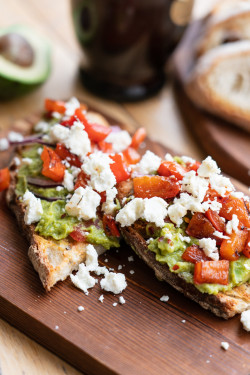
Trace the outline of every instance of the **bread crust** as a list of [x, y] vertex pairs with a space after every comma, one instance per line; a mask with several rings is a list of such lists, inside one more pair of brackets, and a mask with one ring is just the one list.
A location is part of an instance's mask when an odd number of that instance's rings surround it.
[[246, 283], [232, 289], [231, 291], [214, 295], [200, 292], [193, 284], [188, 283], [183, 279], [181, 278], [181, 274], [171, 272], [167, 264], [162, 264], [155, 259], [155, 254], [148, 249], [147, 244], [143, 237], [132, 227], [120, 227], [121, 233], [125, 240], [145, 263], [154, 270], [156, 277], [160, 280], [168, 282], [172, 286], [183, 294], [201, 305], [205, 309], [212, 311], [216, 315], [225, 319], [231, 318], [236, 314], [246, 310], [250, 307], [250, 284]]

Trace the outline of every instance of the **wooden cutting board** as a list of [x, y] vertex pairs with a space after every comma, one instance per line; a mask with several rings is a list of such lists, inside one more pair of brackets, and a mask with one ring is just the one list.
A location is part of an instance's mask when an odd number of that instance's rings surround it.
[[[250, 375], [250, 349], [249, 334], [242, 329], [238, 316], [228, 321], [216, 317], [211, 313], [204, 310], [197, 304], [187, 299], [167, 284], [157, 280], [152, 272], [133, 252], [124, 242], [119, 250], [111, 250], [100, 257], [100, 262], [104, 265], [118, 270], [119, 265], [123, 266], [122, 271], [126, 276], [128, 286], [122, 294], [127, 302], [123, 305], [112, 306], [118, 300], [118, 296], [103, 292], [98, 283], [90, 292], [88, 296], [73, 286], [69, 280], [58, 283], [48, 294], [44, 291], [37, 275], [27, 257], [28, 244], [17, 226], [15, 219], [5, 204], [4, 194], [0, 195], [0, 262], [1, 266], [0, 279], [0, 316], [26, 334], [79, 369], [87, 374], [119, 374], [123, 375], [144, 374], [186, 374], [192, 372], [193, 375], [228, 374]], [[162, 156], [170, 150], [147, 139], [146, 146], [156, 153]], [[231, 347], [225, 352], [220, 346], [222, 341], [228, 341]], [[1, 165], [9, 158], [8, 153], [1, 154]], [[166, 303], [160, 301], [161, 295], [168, 295], [170, 300]], [[19, 129], [27, 125], [26, 121], [19, 122], [15, 127]], [[98, 297], [104, 293], [104, 303], [99, 302]], [[77, 306], [84, 306], [84, 311], [78, 313]], [[135, 261], [129, 262], [128, 257], [133, 255]]]
[[196, 42], [202, 31], [204, 20], [199, 20], [190, 25], [174, 57], [175, 68], [178, 82], [175, 87], [176, 100], [184, 121], [190, 130], [207, 153], [211, 155], [218, 163], [224, 172], [238, 179], [249, 186], [250, 184], [250, 131], [249, 133], [224, 120], [211, 115], [195, 106], [188, 97], [185, 92], [185, 84], [192, 69], [195, 63], [195, 50]]

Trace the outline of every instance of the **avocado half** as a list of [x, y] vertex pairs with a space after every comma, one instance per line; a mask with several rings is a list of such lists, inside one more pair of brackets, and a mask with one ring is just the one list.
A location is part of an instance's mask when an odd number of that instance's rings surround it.
[[[33, 30], [25, 26], [19, 25], [13, 25], [11, 27], [0, 29], [0, 47], [5, 45], [2, 49], [0, 48], [0, 100], [8, 100], [25, 94], [36, 88], [44, 82], [49, 76], [51, 69], [51, 53], [49, 44], [41, 36], [36, 34]], [[14, 36], [14, 40], [19, 39], [24, 42], [24, 46], [32, 56], [28, 64], [24, 65], [17, 60], [22, 61], [22, 54], [26, 53], [22, 46], [16, 50], [16, 45], [9, 46], [8, 50], [16, 54], [18, 53], [21, 56], [16, 56], [18, 60], [13, 59], [11, 60], [4, 50], [6, 47], [5, 39], [9, 40]]]

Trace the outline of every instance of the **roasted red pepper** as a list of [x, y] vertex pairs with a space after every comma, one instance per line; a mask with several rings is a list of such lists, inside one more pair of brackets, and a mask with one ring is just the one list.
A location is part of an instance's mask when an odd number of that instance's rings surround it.
[[66, 109], [65, 104], [65, 102], [61, 101], [53, 100], [49, 99], [45, 99], [45, 109], [49, 112], [57, 112], [61, 114], [64, 114]]
[[103, 227], [106, 234], [108, 236], [120, 237], [120, 233], [116, 224], [116, 222], [114, 218], [110, 215], [104, 214], [103, 217]]
[[240, 254], [244, 249], [245, 248], [248, 235], [248, 231], [249, 230], [246, 229], [242, 230], [238, 230], [237, 232], [233, 232], [230, 236], [229, 234], [229, 239], [224, 239], [222, 242], [220, 249], [220, 255], [222, 259], [226, 259], [232, 261], [239, 259]]
[[228, 285], [229, 269], [229, 261], [227, 260], [221, 260], [217, 261], [211, 261], [199, 262], [195, 264], [194, 273], [194, 283], [196, 284], [209, 283], [216, 283], [224, 285]]
[[225, 197], [222, 203], [222, 207], [220, 211], [220, 216], [221, 216], [228, 220], [231, 220], [234, 214], [238, 216], [239, 222], [247, 228], [249, 228], [250, 226], [250, 219], [248, 211], [243, 200], [239, 198], [231, 196]]
[[247, 239], [246, 244], [242, 252], [247, 258], [250, 258], [250, 233], [248, 230], [248, 235]]
[[213, 238], [213, 234], [215, 230], [214, 226], [211, 223], [205, 216], [204, 214], [200, 213], [195, 213], [192, 217], [190, 221], [186, 230], [186, 233], [190, 236], [192, 236], [198, 238]]
[[141, 158], [140, 154], [133, 148], [132, 147], [128, 147], [125, 151], [123, 151], [124, 158], [127, 164], [127, 165], [134, 164], [135, 164], [139, 162]]
[[86, 232], [81, 229], [81, 227], [77, 227], [69, 234], [75, 241], [80, 242], [86, 242], [86, 238], [87, 236]]
[[195, 263], [203, 261], [207, 261], [211, 259], [210, 258], [206, 256], [203, 250], [201, 249], [196, 245], [192, 245], [187, 248], [186, 249], [182, 255], [182, 259], [188, 262]]
[[5, 168], [0, 170], [0, 192], [8, 188], [10, 183], [10, 173], [8, 168]]
[[63, 180], [65, 171], [65, 167], [62, 163], [60, 158], [54, 150], [48, 147], [44, 146], [43, 151], [41, 155], [41, 158], [43, 162], [42, 174], [47, 177], [57, 182], [59, 182]]
[[178, 180], [182, 180], [184, 175], [187, 171], [184, 167], [177, 163], [178, 162], [163, 161], [158, 169], [158, 173], [160, 176], [164, 176], [168, 177], [171, 176], [175, 176]]
[[63, 145], [59, 143], [58, 143], [56, 147], [55, 151], [59, 157], [63, 160], [66, 160], [70, 165], [75, 166], [79, 168], [81, 167], [81, 162], [77, 155], [73, 154]]
[[145, 140], [146, 136], [146, 132], [145, 128], [141, 127], [142, 128], [137, 129], [132, 138], [132, 140], [130, 146], [136, 150], [138, 149], [141, 143]]
[[164, 199], [172, 198], [176, 196], [180, 191], [180, 187], [176, 180], [173, 180], [172, 178], [161, 176], [143, 176], [141, 177], [137, 177], [133, 179], [134, 187], [134, 193], [135, 197], [146, 198], [156, 197], [154, 196], [160, 197]]
[[105, 153], [111, 153], [113, 152], [113, 148], [112, 144], [104, 141], [100, 141], [99, 143], [98, 141], [98, 146], [101, 151]]
[[130, 174], [127, 168], [124, 158], [122, 154], [113, 154], [115, 155], [110, 155], [110, 158], [115, 162], [111, 164], [110, 163], [110, 168], [114, 175], [115, 175], [116, 181], [118, 183], [127, 179], [130, 178]]
[[210, 209], [206, 211], [205, 215], [209, 220], [217, 231], [222, 232], [222, 233], [225, 232], [226, 226], [225, 222], [223, 220], [216, 211]]
[[77, 179], [74, 186], [74, 190], [75, 190], [80, 187], [86, 188], [84, 187], [86, 187], [88, 182], [88, 178], [84, 171], [80, 171], [80, 172], [77, 177]]
[[83, 123], [85, 127], [85, 131], [86, 131], [91, 141], [98, 142], [103, 141], [108, 135], [112, 131], [110, 127], [100, 124], [94, 123], [90, 123], [87, 119], [85, 115], [83, 113], [81, 109], [77, 109], [75, 112], [76, 117]]

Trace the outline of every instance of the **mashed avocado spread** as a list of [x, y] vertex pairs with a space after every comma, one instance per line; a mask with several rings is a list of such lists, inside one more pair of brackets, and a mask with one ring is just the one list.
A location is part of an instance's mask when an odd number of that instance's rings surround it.
[[[189, 262], [183, 261], [181, 257], [185, 249], [192, 244], [198, 244], [198, 240], [189, 236], [190, 242], [184, 240], [187, 239], [184, 228], [176, 228], [173, 224], [169, 223], [162, 228], [159, 236], [151, 240], [148, 246], [148, 249], [156, 254], [156, 260], [163, 264], [167, 264], [172, 272], [178, 273], [187, 283], [193, 283], [194, 264]], [[226, 291], [232, 289], [234, 286], [239, 285], [250, 279], [250, 258], [246, 258], [245, 256], [241, 255], [237, 261], [230, 261], [229, 281], [229, 285], [211, 284], [206, 283], [202, 284], [194, 284], [202, 293], [216, 294], [221, 291]]]

